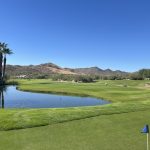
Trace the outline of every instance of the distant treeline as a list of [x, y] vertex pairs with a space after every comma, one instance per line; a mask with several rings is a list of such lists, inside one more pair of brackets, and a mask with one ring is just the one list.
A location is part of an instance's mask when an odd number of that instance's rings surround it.
[[150, 79], [150, 69], [142, 69], [137, 72], [133, 73], [129, 73], [126, 75], [119, 75], [121, 74], [115, 75], [106, 76], [102, 75], [69, 75], [59, 74], [51, 76], [52, 79], [56, 81], [60, 80], [67, 81], [83, 82], [92, 82], [96, 80], [122, 80], [126, 79], [133, 80], [139, 80]]
[[91, 82], [95, 82], [93, 81], [97, 78], [93, 76], [83, 75], [68, 75], [62, 74], [58, 74], [56, 75], [51, 76], [52, 80], [57, 81], [66, 81], [81, 82], [86, 83]]
[[[89, 82], [93, 82], [97, 80], [125, 80], [123, 79], [130, 80], [141, 80], [150, 79], [150, 69], [142, 69], [138, 71], [139, 72], [125, 74], [109, 75], [110, 76], [102, 75], [79, 75], [75, 74], [71, 75], [63, 74], [53, 74], [49, 75], [45, 74], [30, 74], [26, 75], [27, 76], [23, 78], [32, 79], [48, 79], [50, 78], [54, 81], [65, 81], [82, 82], [86, 83]], [[14, 78], [16, 77], [12, 77], [10, 78]]]
[[139, 80], [150, 79], [150, 69], [142, 69], [138, 71], [139, 72], [133, 73], [131, 75], [131, 79], [135, 80]]

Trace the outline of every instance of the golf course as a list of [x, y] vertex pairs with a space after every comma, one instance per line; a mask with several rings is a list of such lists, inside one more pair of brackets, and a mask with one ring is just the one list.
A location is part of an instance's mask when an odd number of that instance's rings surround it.
[[101, 0], [0, 0], [1, 4], [0, 13], [1, 17], [0, 28], [0, 150], [150, 150], [150, 57], [150, 1], [124, 0], [126, 1], [114, 0], [103, 1]]
[[61, 82], [55, 82], [49, 79], [17, 79], [15, 80], [9, 80], [7, 84], [17, 83], [17, 89], [23, 91], [30, 91], [30, 92], [58, 94], [62, 95], [85, 96], [103, 99], [109, 101], [109, 104], [97, 106], [90, 106], [67, 108], [48, 108], [32, 109], [22, 108], [24, 109], [17, 108], [13, 109], [7, 108], [0, 110], [0, 136], [2, 137], [0, 141], [1, 146], [1, 150], [11, 149], [9, 150], [26, 150], [30, 149], [35, 150], [50, 150], [48, 149], [57, 150], [132, 150], [140, 150], [146, 148], [146, 135], [142, 134], [141, 130], [145, 124], [150, 124], [150, 87], [146, 85], [150, 82], [147, 80], [106, 80], [99, 80], [93, 83], [83, 83]]

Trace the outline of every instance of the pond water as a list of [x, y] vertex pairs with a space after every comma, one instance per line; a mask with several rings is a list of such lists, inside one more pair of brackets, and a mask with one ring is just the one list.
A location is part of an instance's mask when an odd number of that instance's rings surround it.
[[36, 93], [20, 91], [16, 89], [16, 86], [7, 86], [2, 89], [1, 88], [0, 97], [0, 108], [59, 108], [70, 107], [87, 106], [91, 106], [108, 104], [109, 102], [104, 100], [88, 97], [67, 96], [61, 95], [52, 94]]

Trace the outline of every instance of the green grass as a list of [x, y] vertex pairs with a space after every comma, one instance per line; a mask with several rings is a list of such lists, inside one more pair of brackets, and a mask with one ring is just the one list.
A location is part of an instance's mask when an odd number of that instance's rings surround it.
[[0, 110], [0, 130], [10, 130], [17, 129], [28, 128], [47, 125], [60, 123], [74, 120], [78, 120], [86, 118], [95, 117], [93, 116], [107, 115], [118, 114], [132, 112], [138, 111], [142, 111], [150, 109], [150, 102], [148, 101], [143, 101], [145, 102], [130, 103], [130, 105], [125, 103], [118, 103], [110, 104], [105, 106], [85, 107], [68, 108], [64, 109], [11, 109]]
[[[16, 80], [19, 84], [18, 89], [27, 91], [51, 93], [67, 94], [68, 95], [88, 96], [106, 99], [112, 102], [111, 104], [100, 106], [54, 109], [8, 109], [0, 110], [0, 136], [4, 138], [0, 139], [1, 149], [20, 150], [26, 150], [30, 149], [37, 150], [57, 149], [64, 150], [66, 149], [71, 150], [77, 149], [78, 150], [96, 150], [100, 149], [105, 150], [137, 150], [144, 149], [146, 137], [140, 133], [140, 129], [147, 123], [150, 123], [149, 115], [150, 113], [150, 88], [144, 86], [148, 81], [101, 81], [94, 83], [64, 83], [54, 82], [50, 80]], [[23, 129], [21, 130], [15, 130], [17, 129]]]
[[[121, 113], [137, 111], [146, 110], [150, 108], [150, 89], [144, 86], [147, 81], [104, 81], [100, 81], [96, 83], [85, 83], [87, 84], [82, 83], [78, 84], [79, 83], [68, 83], [70, 82], [65, 83], [53, 82], [50, 80], [17, 80], [19, 84], [18, 89], [28, 91], [38, 92], [53, 93], [69, 94], [76, 95], [89, 96], [101, 98], [112, 101], [112, 103], [107, 105], [102, 106], [82, 107], [73, 108], [55, 109], [5, 109], [0, 111], [1, 115], [0, 116], [0, 130], [6, 130], [26, 128], [54, 124], [67, 121], [80, 119], [87, 118], [95, 116]], [[107, 86], [104, 84], [107, 82]], [[128, 87], [124, 87], [125, 84]]]
[[7, 131], [1, 131], [0, 133], [1, 141], [0, 139], [1, 150], [142, 150], [146, 149], [146, 135], [140, 133], [140, 130], [146, 122], [150, 124], [149, 113], [150, 115], [150, 110], [146, 111], [141, 111], [129, 113], [116, 114], [112, 115], [104, 115], [96, 117], [79, 120], [63, 123], [50, 125], [50, 126], [32, 128], [30, 129], [15, 130]]
[[[101, 98], [114, 102], [121, 102], [134, 101], [149, 100], [150, 98], [150, 88], [145, 88], [144, 84], [149, 81], [145, 81], [101, 81], [94, 83], [68, 83], [70, 82], [65, 83], [53, 82], [50, 80], [21, 80], [19, 81], [20, 85], [18, 88], [21, 90], [37, 92], [53, 93], [66, 94], [71, 95], [90, 96], [94, 97]], [[106, 87], [105, 83], [109, 84]], [[124, 85], [127, 85], [127, 87], [124, 87]]]

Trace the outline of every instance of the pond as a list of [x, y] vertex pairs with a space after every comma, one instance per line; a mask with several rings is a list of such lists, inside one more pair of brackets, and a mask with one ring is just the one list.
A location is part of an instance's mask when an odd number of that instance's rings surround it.
[[108, 104], [109, 102], [107, 101], [95, 98], [87, 97], [69, 96], [59, 95], [54, 94], [36, 93], [20, 91], [16, 89], [16, 86], [7, 86], [2, 89], [1, 88], [0, 97], [0, 108], [61, 108], [70, 107], [87, 106], [91, 106]]

